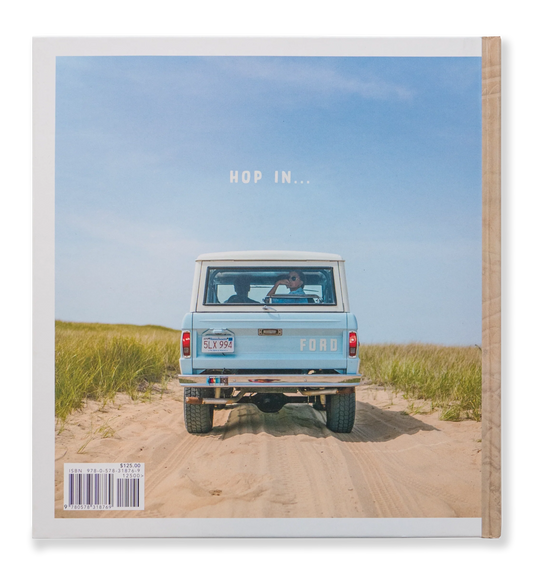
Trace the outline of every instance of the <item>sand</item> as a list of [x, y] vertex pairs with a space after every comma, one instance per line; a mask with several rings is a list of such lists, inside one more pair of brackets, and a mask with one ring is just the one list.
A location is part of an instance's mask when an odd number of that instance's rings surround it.
[[[56, 517], [298, 518], [389, 517], [481, 517], [481, 423], [472, 421], [440, 422], [438, 412], [408, 413], [408, 402], [401, 396], [371, 384], [358, 387], [356, 423], [351, 434], [336, 434], [325, 428], [325, 413], [316, 411], [309, 405], [287, 405], [278, 414], [264, 414], [251, 404], [215, 411], [213, 432], [205, 435], [189, 435], [184, 427], [182, 392], [177, 381], [171, 381], [165, 393], [152, 396], [150, 401], [134, 401], [123, 395], [105, 406], [90, 401], [84, 409], [72, 415], [56, 435]], [[144, 511], [63, 511], [63, 464], [67, 463], [144, 462], [146, 475], [145, 506]]]

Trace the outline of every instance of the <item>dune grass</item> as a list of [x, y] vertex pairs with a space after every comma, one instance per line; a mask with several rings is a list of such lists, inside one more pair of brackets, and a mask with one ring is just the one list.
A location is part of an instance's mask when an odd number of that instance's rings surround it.
[[[116, 393], [123, 392], [133, 398], [148, 397], [156, 385], [163, 386], [168, 377], [176, 375], [179, 369], [179, 331], [159, 326], [146, 326], [66, 322], [56, 321], [56, 417], [63, 422], [72, 411], [82, 408], [87, 399], [94, 399], [105, 403], [113, 400]], [[440, 409], [442, 419], [455, 420], [466, 418], [481, 420], [481, 350], [476, 347], [453, 347], [417, 344], [388, 344], [384, 345], [362, 345], [360, 349], [361, 369], [365, 379], [403, 393], [405, 398], [412, 401], [413, 411], [417, 400], [427, 402], [431, 409]]]
[[81, 408], [87, 399], [95, 399], [104, 403], [113, 399], [116, 393], [123, 392], [135, 398], [143, 395], [147, 397], [152, 391], [155, 384], [164, 385], [168, 376], [178, 372], [179, 364], [179, 331], [157, 326], [111, 325], [107, 324], [79, 323], [56, 321], [56, 417], [63, 421], [74, 410]]
[[360, 346], [361, 371], [367, 379], [376, 384], [381, 384], [403, 393], [405, 398], [414, 402], [418, 400], [427, 401], [431, 409], [439, 409], [441, 419], [455, 421], [466, 418], [481, 420], [481, 391], [482, 385], [481, 350], [477, 347], [454, 347], [419, 344], [398, 345], [394, 344], [385, 345], [364, 345]]

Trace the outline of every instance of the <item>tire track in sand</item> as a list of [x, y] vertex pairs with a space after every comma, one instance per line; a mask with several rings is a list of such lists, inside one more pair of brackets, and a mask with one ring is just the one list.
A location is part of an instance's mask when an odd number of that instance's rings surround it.
[[[88, 419], [82, 426], [84, 414], [58, 438], [56, 470], [56, 516], [81, 517], [426, 517], [480, 516], [479, 458], [475, 458], [474, 448], [481, 426], [473, 422], [439, 422], [436, 415], [409, 416], [400, 411], [404, 406], [397, 397], [393, 409], [382, 399], [363, 395], [365, 401], [358, 401], [355, 427], [351, 434], [334, 434], [325, 427], [325, 414], [307, 405], [287, 405], [277, 414], [263, 414], [253, 405], [245, 404], [226, 410], [214, 410], [214, 431], [204, 435], [189, 435], [184, 428], [182, 401], [176, 401], [178, 391], [146, 404], [124, 405], [115, 413], [112, 406], [106, 407], [105, 419], [119, 422], [115, 437], [92, 440], [83, 453], [76, 453], [84, 437], [81, 429], [91, 428], [96, 411], [86, 414]], [[145, 511], [85, 512], [62, 512], [62, 462], [73, 462], [142, 461], [146, 467]]]

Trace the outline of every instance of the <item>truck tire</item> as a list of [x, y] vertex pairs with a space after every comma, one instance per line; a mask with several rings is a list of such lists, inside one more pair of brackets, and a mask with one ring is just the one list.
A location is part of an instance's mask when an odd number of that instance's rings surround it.
[[331, 395], [327, 395], [326, 400], [326, 424], [327, 428], [336, 433], [351, 433], [354, 424], [356, 407], [355, 392]]
[[202, 405], [188, 404], [186, 401], [188, 397], [202, 398], [207, 397], [214, 397], [213, 389], [193, 388], [184, 388], [184, 418], [187, 431], [192, 434], [209, 433], [213, 427], [213, 405]]

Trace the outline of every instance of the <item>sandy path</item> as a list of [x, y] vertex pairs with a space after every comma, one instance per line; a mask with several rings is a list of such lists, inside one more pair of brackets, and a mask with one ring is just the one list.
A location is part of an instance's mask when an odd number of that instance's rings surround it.
[[[325, 427], [325, 414], [307, 405], [287, 405], [277, 414], [264, 414], [253, 405], [241, 405], [229, 410], [215, 411], [214, 431], [198, 437], [188, 434], [184, 429], [181, 392], [176, 382], [172, 382], [167, 393], [148, 402], [133, 402], [124, 396], [104, 409], [92, 402], [80, 413], [74, 414], [56, 439], [56, 517], [223, 517], [477, 517], [481, 515], [480, 471], [481, 467], [481, 424], [472, 421], [454, 422], [439, 421], [437, 413], [409, 415], [405, 412], [407, 401], [373, 385], [358, 388], [356, 424], [351, 434], [334, 434]], [[102, 462], [144, 462], [146, 471], [145, 511], [63, 512], [63, 466], [65, 462], [79, 463]]]

